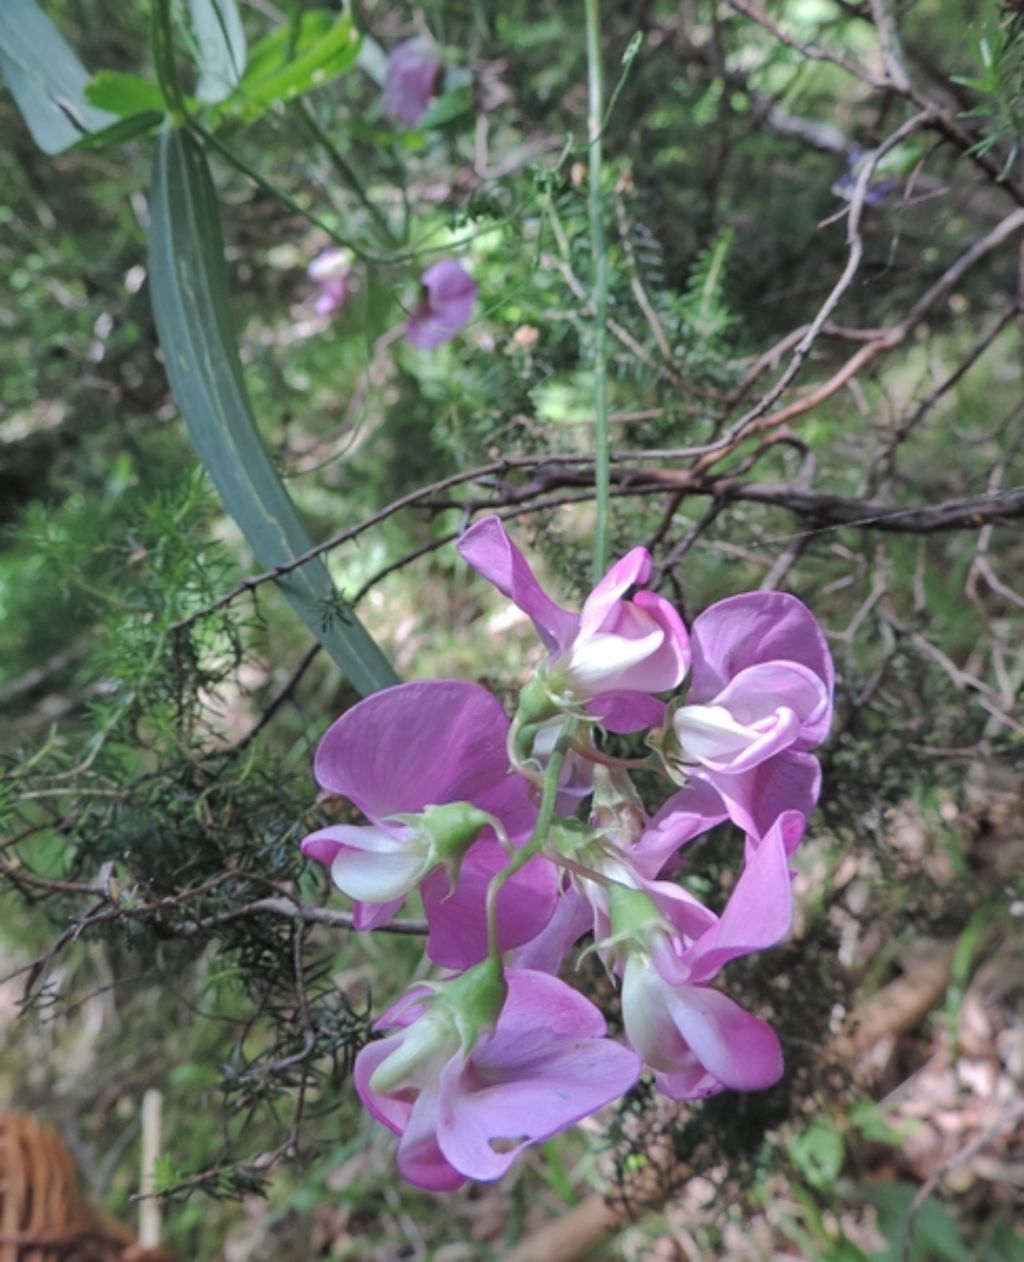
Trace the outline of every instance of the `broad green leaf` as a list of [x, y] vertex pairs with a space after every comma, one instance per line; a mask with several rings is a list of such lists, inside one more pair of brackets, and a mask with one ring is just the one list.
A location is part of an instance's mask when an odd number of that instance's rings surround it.
[[285, 25], [252, 47], [247, 69], [233, 97], [221, 104], [221, 112], [251, 122], [277, 102], [290, 101], [348, 71], [359, 57], [360, 37], [347, 13], [336, 14], [320, 9], [311, 9], [302, 13], [297, 32]]
[[[221, 497], [262, 566], [268, 569], [291, 562], [310, 548], [309, 539], [260, 439], [245, 385], [229, 307], [228, 278], [215, 193], [204, 156], [194, 138], [186, 131], [165, 126], [158, 136], [151, 198], [150, 283], [156, 323], [170, 383], [194, 444]], [[278, 580], [280, 588], [308, 626], [363, 695], [396, 683], [398, 678], [379, 648], [341, 599], [322, 560], [316, 558]]]
[[[918, 1188], [902, 1184], [877, 1184], [866, 1191], [865, 1197], [877, 1210], [879, 1231], [887, 1239], [888, 1248], [870, 1255], [874, 1262], [900, 1262], [907, 1257], [912, 1262], [971, 1262], [972, 1255], [962, 1240], [955, 1221], [945, 1207], [932, 1197], [927, 1197], [915, 1213], [914, 1202]], [[910, 1249], [905, 1248], [906, 1236], [910, 1236]]]
[[85, 97], [92, 104], [103, 110], [123, 118], [152, 111], [162, 112], [164, 105], [163, 95], [158, 85], [137, 75], [115, 71], [101, 70], [94, 75], [85, 88]]
[[0, 69], [35, 141], [44, 152], [54, 155], [68, 149], [88, 133], [96, 132], [117, 122], [117, 116], [91, 104], [84, 93], [90, 77], [69, 44], [33, 0], [0, 0]]
[[199, 101], [208, 104], [217, 103], [231, 95], [241, 80], [246, 66], [246, 39], [235, 0], [189, 0], [199, 75], [195, 93]]

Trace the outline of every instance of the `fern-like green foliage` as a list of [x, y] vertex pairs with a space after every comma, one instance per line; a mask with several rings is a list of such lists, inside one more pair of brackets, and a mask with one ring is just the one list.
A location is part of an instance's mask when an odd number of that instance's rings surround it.
[[964, 117], [984, 120], [984, 134], [974, 147], [977, 153], [984, 154], [997, 150], [1005, 151], [1004, 173], [1008, 174], [1018, 166], [1024, 134], [1024, 13], [1007, 14], [1001, 21], [989, 23], [977, 43], [978, 58], [981, 64], [981, 73], [975, 76], [958, 78], [957, 82], [970, 89], [980, 97], [979, 103], [966, 111]]

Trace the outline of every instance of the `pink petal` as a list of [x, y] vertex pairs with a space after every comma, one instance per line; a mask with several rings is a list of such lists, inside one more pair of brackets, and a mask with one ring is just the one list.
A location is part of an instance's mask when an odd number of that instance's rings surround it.
[[462, 535], [456, 546], [458, 551], [471, 566], [531, 618], [543, 643], [551, 652], [561, 652], [571, 641], [576, 633], [578, 618], [557, 604], [544, 592], [522, 554], [513, 542], [497, 517], [491, 516], [480, 520]]
[[703, 1066], [725, 1086], [738, 1090], [758, 1090], [770, 1086], [780, 1078], [784, 1069], [781, 1049], [776, 1035], [768, 1024], [748, 1013], [726, 995], [707, 987], [684, 987], [673, 990], [668, 999], [670, 1012], [681, 1036]]
[[705, 1099], [720, 1093], [725, 1089], [724, 1085], [707, 1072], [696, 1058], [691, 1054], [690, 1063], [685, 1069], [672, 1073], [654, 1072], [655, 1084], [662, 1093], [675, 1100], [696, 1100]]
[[795, 662], [771, 661], [751, 666], [738, 673], [711, 704], [726, 708], [741, 723], [750, 725], [757, 722], [780, 708], [787, 708], [799, 717], [801, 728], [801, 748], [808, 748], [805, 734], [818, 732], [823, 718], [829, 714], [831, 701], [827, 684], [810, 669]]
[[465, 1177], [454, 1168], [441, 1151], [437, 1135], [442, 1086], [448, 1067], [459, 1068], [459, 1059], [453, 1059], [442, 1073], [441, 1080], [431, 1084], [421, 1092], [413, 1105], [409, 1120], [398, 1146], [397, 1163], [399, 1173], [409, 1182], [428, 1191], [439, 1192], [451, 1191], [465, 1183]]
[[604, 1037], [604, 1020], [588, 999], [556, 979], [540, 972], [509, 970], [509, 996], [493, 1036], [483, 1038], [464, 1067], [451, 1061], [442, 1074], [438, 1141], [444, 1156], [466, 1177], [485, 1180], [501, 1177], [524, 1145], [550, 1137], [617, 1098], [634, 1085], [642, 1068], [637, 1055]]
[[649, 553], [637, 547], [613, 567], [586, 600], [582, 610], [578, 636], [567, 652], [566, 667], [572, 682], [581, 684], [580, 691], [595, 693], [601, 687], [657, 692], [675, 688], [682, 680], [689, 662], [688, 636], [678, 614], [669, 602], [655, 593], [639, 592], [631, 601], [622, 598], [633, 584], [648, 579], [651, 567]]
[[330, 831], [342, 844], [331, 865], [331, 877], [337, 888], [351, 898], [359, 901], [380, 904], [404, 898], [411, 892], [425, 872], [425, 856], [422, 845], [418, 849], [410, 844], [411, 838], [396, 836], [376, 827], [336, 826]]
[[345, 278], [336, 278], [322, 283], [319, 295], [314, 305], [315, 313], [319, 315], [329, 315], [341, 309], [347, 299], [349, 292], [349, 281]]
[[307, 858], [326, 867], [330, 867], [335, 857], [342, 847], [342, 841], [337, 838], [335, 825], [317, 831], [309, 835], [301, 842], [300, 847], [302, 854]]
[[446, 257], [438, 261], [423, 273], [421, 281], [427, 291], [433, 308], [439, 313], [449, 313], [463, 322], [467, 319], [477, 292], [476, 283], [460, 262]]
[[432, 350], [453, 338], [469, 320], [477, 295], [477, 284], [461, 265], [452, 259], [444, 259], [435, 264], [422, 275], [421, 282], [426, 292], [407, 322], [406, 335], [411, 343], [421, 350]]
[[329, 247], [318, 254], [308, 267], [308, 275], [314, 282], [321, 283], [345, 273], [348, 269], [348, 252], [340, 247]]
[[[301, 845], [304, 856], [331, 869], [334, 883], [338, 884], [333, 868], [336, 860], [343, 855], [351, 856], [356, 852], [351, 848], [353, 840], [362, 847], [368, 835], [380, 831], [344, 825], [333, 825], [317, 831], [305, 838]], [[354, 927], [362, 931], [375, 929], [388, 923], [405, 901], [406, 893], [398, 897], [382, 902], [363, 903], [357, 899], [353, 904]]]
[[574, 886], [570, 886], [559, 898], [553, 915], [541, 932], [526, 942], [515, 951], [513, 958], [514, 968], [557, 974], [566, 956], [575, 944], [593, 925], [593, 915], [590, 905]]
[[792, 926], [792, 885], [786, 848], [783, 836], [783, 819], [779, 819], [752, 852], [717, 924], [697, 940], [682, 956], [692, 969], [691, 980], [695, 983], [706, 982], [731, 960], [775, 945], [789, 934]]
[[693, 760], [715, 772], [723, 774], [740, 774], [789, 749], [801, 733], [799, 716], [784, 706], [748, 726], [738, 722], [725, 707], [717, 705], [685, 705], [678, 709], [673, 718], [673, 726], [686, 760]]
[[562, 660], [564, 671], [570, 690], [577, 696], [593, 696], [608, 688], [644, 691], [661, 691], [660, 687], [650, 682], [655, 676], [647, 670], [647, 664], [663, 643], [664, 635], [658, 626], [645, 626], [642, 634], [628, 636], [612, 633], [599, 633], [586, 637], [579, 635]]
[[668, 881], [645, 881], [642, 887], [654, 900], [659, 909], [683, 940], [702, 938], [713, 930], [719, 924], [719, 918], [693, 895], [676, 883]]
[[[357, 1055], [353, 1072], [356, 1089], [363, 1103], [376, 1120], [401, 1137], [398, 1150], [398, 1169], [408, 1181], [432, 1191], [449, 1191], [466, 1181], [447, 1162], [438, 1148], [436, 1138], [440, 1075], [443, 1064], [421, 1066], [422, 1089], [418, 1091], [415, 1086], [386, 1093], [375, 1090], [371, 1083], [375, 1071], [392, 1056], [400, 1053], [409, 1031], [404, 1027], [395, 1035], [366, 1044]], [[376, 1028], [397, 1021], [406, 1027], [422, 1013], [423, 990], [406, 993], [376, 1024]]]
[[678, 1028], [669, 1008], [671, 986], [658, 971], [649, 957], [639, 954], [629, 956], [625, 965], [621, 996], [623, 1021], [629, 1042], [652, 1069], [672, 1073], [679, 1072], [694, 1059]]
[[798, 811], [805, 816], [811, 815], [819, 794], [821, 777], [819, 764], [813, 755], [789, 750], [742, 774], [722, 774], [700, 768], [694, 768], [691, 788], [700, 783], [720, 797], [723, 808], [734, 822], [750, 836], [761, 837], [779, 815], [788, 810]]
[[506, 973], [508, 993], [495, 1033], [482, 1041], [472, 1055], [473, 1062], [483, 1073], [531, 1070], [550, 1053], [552, 1046], [566, 1040], [603, 1037], [607, 1031], [606, 1022], [598, 1008], [581, 993], [556, 977], [538, 971], [508, 969]]
[[511, 809], [516, 818], [504, 820], [512, 833], [528, 827], [534, 813], [525, 782], [508, 775], [506, 745], [509, 721], [499, 703], [485, 689], [463, 680], [435, 679], [400, 685], [375, 693], [352, 707], [327, 730], [318, 747], [314, 767], [316, 778], [326, 789], [347, 797], [376, 824], [398, 813], [417, 813], [429, 805], [468, 799], [486, 810], [491, 800], [500, 800], [503, 811]]
[[427, 1001], [432, 997], [433, 991], [427, 986], [422, 984], [413, 987], [400, 995], [391, 1006], [375, 1020], [372, 1029], [376, 1032], [394, 1028], [403, 1029], [415, 1022], [427, 1009]]
[[[822, 680], [830, 697], [833, 689], [834, 675], [831, 654], [822, 629], [808, 608], [793, 596], [779, 592], [751, 592], [719, 601], [697, 617], [690, 632], [693, 656], [690, 702], [707, 703], [724, 688], [742, 669], [768, 661], [791, 661], [806, 667]], [[823, 719], [821, 726], [822, 739], [829, 724]]]
[[433, 95], [442, 69], [441, 63], [424, 40], [414, 37], [396, 46], [388, 55], [384, 94], [384, 113], [390, 119], [410, 127], [415, 125], [426, 111]]
[[353, 1078], [357, 1092], [364, 1105], [376, 1120], [397, 1134], [401, 1134], [408, 1124], [412, 1108], [411, 1100], [403, 1096], [378, 1093], [371, 1088], [370, 1080], [379, 1066], [401, 1047], [405, 1032], [400, 1032], [392, 1036], [368, 1043], [357, 1054], [353, 1069]]
[[[430, 932], [426, 948], [428, 956], [443, 967], [463, 970], [482, 960], [487, 952], [486, 912], [485, 903], [487, 888], [492, 877], [506, 866], [507, 858], [499, 842], [484, 840], [474, 844], [465, 857], [454, 893], [444, 871], [438, 868], [423, 881], [421, 891]], [[547, 860], [537, 855], [507, 882], [498, 897], [498, 936], [502, 951], [519, 946], [537, 936], [552, 917], [557, 900], [558, 870]]]
[[612, 690], [603, 692], [586, 703], [586, 708], [607, 731], [618, 733], [631, 733], [659, 726], [663, 723], [666, 709], [665, 703], [642, 692]]
[[657, 877], [683, 845], [728, 818], [726, 808], [716, 787], [694, 779], [662, 806], [634, 848], [632, 854], [635, 861], [646, 876]]
[[580, 616], [580, 634], [589, 635], [612, 628], [604, 624], [618, 613], [624, 597], [631, 587], [643, 584], [650, 576], [652, 568], [651, 556], [645, 547], [636, 547], [614, 565], [595, 587], [585, 601]]
[[650, 690], [661, 691], [678, 687], [690, 667], [691, 653], [688, 633], [675, 607], [658, 593], [639, 591], [633, 599], [633, 604], [647, 616], [657, 622], [666, 634], [662, 649], [650, 664], [650, 669], [658, 671], [660, 680], [672, 680]]

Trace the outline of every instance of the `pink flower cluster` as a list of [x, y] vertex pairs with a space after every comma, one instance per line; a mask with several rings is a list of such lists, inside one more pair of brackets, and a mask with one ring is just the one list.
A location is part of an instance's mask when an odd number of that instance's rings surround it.
[[[367, 698], [334, 722], [318, 748], [314, 772], [323, 788], [348, 798], [369, 822], [324, 827], [304, 840], [303, 853], [329, 868], [334, 884], [352, 899], [358, 928], [383, 927], [417, 891], [429, 926], [426, 953], [443, 974], [402, 997], [376, 1024], [387, 1035], [363, 1048], [356, 1061], [355, 1086], [372, 1115], [400, 1136], [398, 1166], [405, 1179], [435, 1192], [501, 1176], [524, 1146], [551, 1136], [631, 1090], [646, 1066], [659, 1089], [677, 1101], [771, 1086], [784, 1072], [780, 1045], [772, 1027], [728, 997], [717, 982], [729, 961], [769, 948], [787, 935], [793, 918], [790, 861], [818, 795], [821, 774], [812, 750], [826, 737], [832, 713], [833, 669], [823, 631], [801, 601], [781, 593], [749, 593], [722, 600], [697, 617], [689, 631], [666, 599], [643, 588], [652, 570], [647, 550], [636, 548], [614, 566], [575, 613], [546, 594], [497, 517], [474, 524], [457, 545], [462, 557], [530, 617], [547, 652], [523, 691], [512, 719], [486, 690], [467, 681], [436, 679], [397, 686]], [[717, 914], [670, 877], [692, 839], [728, 820], [745, 834], [742, 864], [725, 907]], [[609, 974], [621, 983], [623, 1042], [610, 1039], [598, 1008], [559, 976], [575, 946], [589, 934]], [[629, 777], [637, 765], [662, 773], [672, 791], [660, 809], [648, 816]], [[604, 733], [646, 733], [645, 757], [621, 760], [604, 749]]]

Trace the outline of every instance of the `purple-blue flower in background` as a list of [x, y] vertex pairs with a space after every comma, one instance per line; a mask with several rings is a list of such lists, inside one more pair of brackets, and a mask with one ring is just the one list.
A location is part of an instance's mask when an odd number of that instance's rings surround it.
[[384, 93], [384, 113], [392, 121], [408, 127], [414, 127], [425, 113], [434, 95], [443, 70], [442, 63], [431, 45], [419, 37], [414, 37], [396, 46], [388, 56]]
[[477, 284], [462, 265], [453, 259], [442, 259], [426, 270], [421, 277], [423, 292], [405, 327], [408, 340], [420, 350], [431, 350], [451, 340], [468, 323], [477, 295]]

